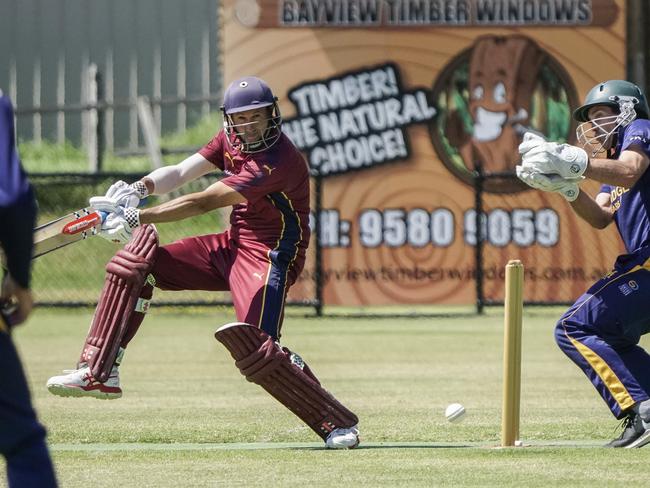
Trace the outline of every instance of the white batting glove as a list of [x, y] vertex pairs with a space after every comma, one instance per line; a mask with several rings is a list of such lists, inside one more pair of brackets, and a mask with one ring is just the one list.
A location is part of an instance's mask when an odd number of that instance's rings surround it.
[[125, 207], [118, 205], [114, 199], [105, 197], [94, 197], [90, 199], [90, 205], [97, 210], [102, 212], [106, 215], [99, 231], [100, 236], [112, 242], [121, 243], [125, 243], [129, 242], [132, 236], [132, 231], [140, 225], [139, 214], [140, 210], [132, 207]]
[[148, 190], [146, 186], [141, 180], [129, 185], [125, 182], [121, 180], [113, 184], [108, 190], [105, 197], [114, 199], [120, 207], [136, 207], [139, 205], [140, 201], [148, 196]]
[[567, 144], [560, 144], [553, 142], [544, 142], [529, 149], [523, 154], [521, 165], [526, 172], [530, 173], [557, 174], [565, 178], [573, 179], [580, 178], [586, 170], [589, 160], [587, 153], [581, 148]]
[[140, 225], [139, 214], [139, 209], [131, 207], [120, 207], [118, 212], [111, 213], [107, 216], [102, 225], [100, 230], [99, 235], [112, 242], [120, 243], [124, 244], [130, 241], [132, 237], [133, 230]]
[[110, 213], [119, 212], [120, 206], [116, 200], [112, 198], [103, 196], [96, 196], [89, 199], [89, 205], [96, 210], [106, 213]]
[[581, 179], [566, 179], [557, 174], [544, 174], [537, 172], [531, 172], [520, 166], [516, 166], [516, 171], [518, 178], [529, 186], [533, 188], [548, 192], [553, 192], [560, 193], [567, 201], [571, 202], [578, 198], [579, 188], [578, 184]]
[[122, 218], [116, 214], [109, 214], [102, 225], [98, 234], [103, 238], [113, 243], [124, 244], [128, 243], [132, 237], [132, 232], [125, 226]]

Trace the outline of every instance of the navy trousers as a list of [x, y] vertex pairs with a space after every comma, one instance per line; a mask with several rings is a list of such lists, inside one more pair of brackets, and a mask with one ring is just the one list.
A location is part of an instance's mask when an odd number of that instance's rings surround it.
[[43, 488], [56, 487], [56, 480], [52, 464], [45, 441], [45, 430], [40, 424], [32, 407], [27, 382], [16, 350], [10, 335], [0, 332], [0, 453], [6, 458], [9, 487], [32, 488]]
[[641, 336], [650, 331], [650, 248], [644, 248], [634, 253], [619, 256], [612, 271], [597, 282], [571, 306], [558, 322], [555, 329], [555, 339], [562, 351], [585, 373], [617, 419], [624, 417], [630, 407], [649, 398], [650, 388], [650, 355], [638, 345]]

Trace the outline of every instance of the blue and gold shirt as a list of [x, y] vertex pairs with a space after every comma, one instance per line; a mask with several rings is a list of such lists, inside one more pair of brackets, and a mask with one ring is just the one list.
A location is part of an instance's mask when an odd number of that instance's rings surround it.
[[[601, 186], [601, 192], [610, 194], [611, 204], [614, 211], [614, 219], [628, 254], [650, 244], [650, 171], [646, 171], [632, 188], [625, 188], [605, 184]], [[650, 157], [650, 120], [636, 119], [626, 127], [620, 130], [618, 136], [618, 143], [613, 157], [617, 158], [621, 152], [633, 146], [638, 147]]]

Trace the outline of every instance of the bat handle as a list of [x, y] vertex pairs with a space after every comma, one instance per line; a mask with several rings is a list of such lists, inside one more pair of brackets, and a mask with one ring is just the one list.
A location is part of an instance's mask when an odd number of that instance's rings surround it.
[[[101, 223], [103, 224], [110, 213], [102, 210], [97, 210], [97, 211], [101, 218]], [[146, 198], [139, 201], [138, 207], [142, 207], [146, 204], [147, 200]]]

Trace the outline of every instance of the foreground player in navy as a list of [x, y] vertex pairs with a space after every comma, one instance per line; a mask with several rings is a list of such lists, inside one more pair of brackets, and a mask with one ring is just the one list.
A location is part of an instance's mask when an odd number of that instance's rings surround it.
[[[520, 147], [523, 162], [517, 169], [519, 178], [534, 188], [561, 193], [579, 216], [595, 228], [602, 229], [614, 221], [628, 253], [618, 257], [611, 272], [597, 282], [571, 306], [558, 322], [555, 331], [556, 341], [565, 354], [583, 370], [616, 418], [624, 420], [624, 428], [620, 437], [609, 443], [608, 447], [641, 447], [650, 442], [650, 355], [638, 345], [641, 336], [650, 332], [650, 175], [647, 170], [650, 163], [650, 112], [645, 95], [636, 85], [623, 80], [609, 80], [595, 86], [586, 96], [585, 103], [574, 112], [574, 118], [581, 123], [577, 131], [578, 141], [590, 154], [577, 147], [549, 142], [528, 133]], [[593, 198], [580, 190], [578, 184], [583, 176], [603, 183], [599, 193]]]
[[10, 100], [0, 92], [0, 223], [0, 244], [5, 252], [7, 270], [3, 279], [0, 295], [0, 305], [4, 305], [0, 319], [0, 451], [6, 460], [9, 487], [56, 487], [56, 481], [52, 465], [45, 441], [45, 430], [40, 424], [32, 407], [27, 382], [17, 352], [10, 336], [11, 327], [24, 322], [31, 312], [32, 300], [30, 289], [30, 268], [36, 208], [32, 189], [23, 171], [16, 151], [14, 137], [14, 116]]
[[[266, 82], [254, 77], [245, 77], [234, 82], [225, 90], [223, 107], [224, 129], [197, 153], [179, 164], [158, 169], [131, 186], [121, 181], [112, 186], [106, 196], [91, 198], [90, 205], [109, 213], [100, 232], [106, 239], [129, 243], [107, 265], [107, 279], [77, 369], [71, 373], [51, 378], [47, 384], [49, 391], [59, 396], [86, 396], [108, 399], [121, 397], [118, 367], [123, 351], [140, 326], [155, 287], [168, 290], [187, 290], [230, 291], [238, 322], [222, 326], [214, 335], [230, 352], [238, 368], [246, 379], [259, 385], [302, 420], [323, 439], [329, 448], [354, 448], [360, 443], [356, 416], [322, 387], [314, 374], [301, 358], [279, 343], [287, 292], [302, 270], [309, 240], [309, 171], [306, 161], [281, 129], [281, 118], [276, 99]], [[228, 206], [233, 206], [229, 229], [225, 232], [188, 238], [159, 247], [154, 226], [145, 224], [177, 221]], [[201, 192], [189, 194], [144, 210], [135, 208], [140, 199], [150, 194], [165, 194], [217, 168], [227, 176]]]

